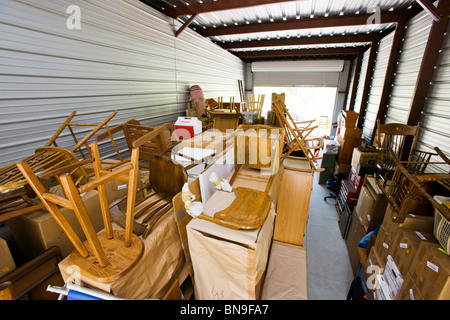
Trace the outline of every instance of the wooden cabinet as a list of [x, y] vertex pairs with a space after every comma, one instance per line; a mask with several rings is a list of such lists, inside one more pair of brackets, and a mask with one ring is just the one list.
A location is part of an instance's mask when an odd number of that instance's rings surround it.
[[337, 140], [340, 144], [340, 148], [339, 153], [337, 159], [337, 168], [338, 174], [346, 174], [350, 171], [353, 149], [360, 146], [362, 142], [361, 134], [362, 130], [358, 128], [344, 128], [344, 131], [341, 127], [342, 132], [337, 136]]

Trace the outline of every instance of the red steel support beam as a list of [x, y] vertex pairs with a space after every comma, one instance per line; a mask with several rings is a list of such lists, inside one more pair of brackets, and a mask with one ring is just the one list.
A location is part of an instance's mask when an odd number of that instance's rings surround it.
[[[396, 28], [394, 35], [389, 58], [383, 87], [378, 110], [376, 120], [380, 120], [380, 122], [384, 124], [388, 103], [392, 89], [392, 85], [397, 65], [397, 62], [399, 58], [404, 36], [406, 31], [407, 24], [411, 16], [409, 12], [404, 12], [401, 16]], [[373, 143], [375, 137], [376, 125], [372, 134], [372, 139], [371, 143]]]
[[177, 31], [175, 35], [177, 37], [195, 20], [198, 16], [200, 14], [196, 13], [192, 15]]
[[450, 7], [450, 1], [440, 0], [438, 6], [438, 10], [447, 13], [438, 21], [433, 21], [428, 40], [424, 53], [421, 66], [419, 70], [419, 73], [408, 117], [407, 124], [410, 125], [417, 125], [420, 119], [425, 102], [430, 86], [435, 66], [439, 56], [439, 52], [442, 45], [449, 20], [449, 16], [448, 14]]
[[441, 19], [442, 15], [441, 11], [437, 8], [434, 5], [430, 0], [416, 0], [417, 3], [426, 11], [430, 14], [435, 21], [437, 21]]
[[269, 57], [306, 56], [329, 55], [341, 55], [339, 56], [348, 55], [356, 55], [360, 53], [363, 47], [353, 47], [349, 48], [347, 47], [345, 48], [329, 48], [307, 49], [279, 50], [269, 50], [253, 51], [233, 52], [237, 57], [242, 58], [265, 58]]
[[372, 43], [370, 51], [369, 58], [366, 75], [363, 93], [362, 96], [358, 122], [357, 127], [359, 128], [363, 128], [363, 126], [367, 109], [367, 103], [372, 82], [373, 71], [378, 51], [379, 46], [379, 42], [382, 37], [377, 37]]
[[349, 104], [348, 109], [352, 111], [354, 110], [356, 95], [358, 85], [360, 77], [361, 69], [362, 65], [362, 61], [364, 53], [360, 52], [357, 57], [356, 62], [355, 71], [352, 88]]

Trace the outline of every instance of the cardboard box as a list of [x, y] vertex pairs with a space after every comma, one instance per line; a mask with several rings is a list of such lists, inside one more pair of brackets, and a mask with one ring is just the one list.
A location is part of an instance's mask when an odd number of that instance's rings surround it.
[[372, 246], [369, 251], [368, 258], [367, 256], [366, 273], [368, 276], [373, 275], [373, 272], [368, 272], [367, 272], [371, 266], [370, 270], [376, 271], [377, 274], [383, 274], [384, 270], [384, 265], [381, 264], [380, 259], [375, 247]]
[[[194, 285], [195, 297], [199, 300], [254, 300], [260, 298], [259, 285], [263, 279], [266, 268], [274, 227], [275, 211], [273, 205], [263, 226], [255, 230], [235, 230], [201, 219], [192, 219], [187, 226], [187, 235], [195, 278]], [[235, 198], [234, 194], [221, 191], [216, 191], [204, 206], [204, 214], [211, 215], [229, 206]]]
[[424, 300], [423, 296], [422, 295], [413, 280], [413, 279], [409, 273], [408, 271], [404, 277], [404, 281], [402, 286], [396, 298], [396, 300]]
[[264, 300], [308, 300], [307, 266], [307, 257], [306, 248], [277, 241], [274, 241], [272, 245], [265, 279], [261, 299]]
[[16, 268], [16, 266], [13, 258], [10, 251], [7, 243], [4, 239], [0, 238], [0, 277], [1, 277], [7, 274]]
[[338, 163], [344, 163], [350, 165], [352, 159], [353, 149], [360, 146], [362, 142], [361, 134], [362, 130], [357, 128], [353, 129], [348, 128], [343, 133], [342, 131], [337, 135], [336, 140], [340, 144], [340, 148], [338, 158]]
[[374, 292], [379, 285], [378, 280], [378, 275], [382, 275], [384, 271], [384, 266], [381, 265], [378, 255], [376, 251], [375, 247], [372, 246], [369, 251], [367, 258], [366, 266], [364, 271], [366, 275], [366, 284], [369, 290], [374, 294]]
[[372, 149], [368, 149], [368, 148], [364, 149], [359, 147], [353, 149], [352, 159], [351, 162], [351, 166], [356, 170], [358, 169], [358, 165], [361, 164], [375, 164], [378, 158], [378, 153]]
[[384, 225], [381, 225], [381, 226], [377, 235], [374, 246], [379, 258], [380, 266], [384, 268], [386, 265], [388, 257], [389, 256], [391, 252], [391, 248], [393, 241], [391, 237], [389, 235], [385, 230]]
[[[59, 247], [63, 257], [69, 255], [75, 248], [50, 213], [47, 210], [43, 209], [28, 214], [22, 215], [8, 222], [21, 253], [28, 258], [31, 259], [37, 256], [42, 252], [53, 246]], [[94, 189], [82, 195], [82, 198], [92, 223], [96, 232], [101, 231], [104, 227], [98, 194], [98, 191]], [[128, 187], [126, 182], [118, 180], [111, 180], [105, 185], [109, 204], [127, 194]], [[86, 239], [81, 227], [73, 211], [62, 207], [61, 211], [82, 241]], [[65, 197], [59, 185], [51, 190], [52, 193], [56, 193]], [[138, 188], [142, 185], [138, 180]], [[126, 200], [122, 205], [126, 206]]]
[[391, 255], [388, 255], [387, 260], [383, 274], [384, 277], [391, 291], [391, 295], [395, 298], [398, 294], [403, 283], [403, 277]]
[[395, 213], [390, 203], [389, 205], [388, 203], [385, 213], [382, 224], [385, 231], [389, 236], [392, 239], [394, 239], [401, 224], [393, 221], [393, 216]]
[[371, 219], [371, 216], [373, 212], [375, 204], [375, 199], [370, 192], [367, 187], [363, 185], [360, 192], [357, 204], [355, 208], [356, 213], [361, 223], [365, 228], [367, 230], [369, 224]]
[[434, 217], [428, 216], [421, 216], [410, 214], [408, 214], [405, 219], [404, 222], [399, 225], [400, 228], [405, 228], [414, 230], [427, 233], [433, 233], [434, 221]]
[[341, 128], [355, 128], [358, 120], [359, 118], [359, 113], [356, 112], [351, 110], [343, 110], [342, 113], [341, 124]]
[[432, 233], [414, 230], [400, 227], [396, 236], [393, 242], [390, 252], [401, 274], [406, 274], [418, 249], [419, 246], [422, 241], [427, 241], [437, 243], [437, 241]]
[[422, 241], [419, 247], [409, 270], [411, 277], [425, 300], [450, 300], [450, 256], [440, 251], [441, 246], [437, 243]]

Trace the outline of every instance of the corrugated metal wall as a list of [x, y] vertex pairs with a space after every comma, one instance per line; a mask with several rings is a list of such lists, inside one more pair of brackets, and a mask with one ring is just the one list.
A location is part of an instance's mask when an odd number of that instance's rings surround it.
[[423, 11], [409, 21], [403, 42], [398, 64], [394, 78], [393, 85], [386, 113], [385, 123], [406, 123], [413, 96], [418, 75], [431, 26], [433, 20], [427, 12]]
[[[433, 148], [437, 146], [450, 157], [450, 66], [450, 26], [449, 24], [433, 76], [432, 81], [424, 107], [421, 118], [422, 126], [418, 141], [418, 149], [425, 151], [434, 152]], [[428, 169], [437, 172], [444, 172], [448, 173], [448, 165], [446, 169], [441, 166], [430, 165]], [[441, 161], [437, 156], [433, 161]]]
[[[189, 99], [188, 88], [193, 85], [201, 85], [206, 97], [231, 96], [239, 97], [237, 80], [244, 80], [244, 62], [190, 30], [186, 30], [176, 39], [173, 31], [180, 27], [180, 23], [169, 18], [136, 0], [79, 1], [45, 0], [2, 0], [0, 10], [0, 166], [20, 160], [33, 153], [36, 148], [42, 146], [71, 112], [77, 111], [76, 122], [98, 123], [113, 111], [118, 110], [118, 114], [109, 124], [114, 125], [130, 119], [136, 119], [145, 125], [155, 126], [167, 122], [173, 122], [181, 115], [185, 115], [186, 104]], [[81, 11], [81, 30], [67, 28], [66, 23], [71, 14], [67, 9], [71, 5], [77, 5]], [[72, 146], [73, 142], [66, 132], [60, 146]], [[126, 148], [124, 141], [119, 141], [122, 150]], [[109, 155], [109, 150], [105, 149], [102, 155]]]
[[367, 49], [369, 50], [366, 50], [363, 56], [359, 78], [358, 84], [357, 86], [355, 99], [354, 106], [354, 111], [356, 112], [360, 112], [361, 108], [362, 98], [363, 93], [365, 84], [368, 65], [369, 57], [371, 50], [372, 49]]
[[372, 134], [374, 134], [374, 130], [382, 93], [386, 75], [387, 68], [394, 36], [394, 32], [392, 32], [388, 35], [380, 40], [378, 50], [375, 61], [371, 84], [367, 104], [363, 130], [363, 137], [368, 144], [371, 142]]

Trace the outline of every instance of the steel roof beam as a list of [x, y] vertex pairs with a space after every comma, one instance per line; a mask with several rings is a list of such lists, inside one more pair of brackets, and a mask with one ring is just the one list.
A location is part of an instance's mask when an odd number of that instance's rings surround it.
[[264, 58], [293, 56], [297, 57], [302, 56], [307, 56], [330, 55], [337, 55], [341, 56], [346, 55], [358, 55], [362, 51], [366, 50], [368, 47], [360, 46], [362, 47], [342, 48], [329, 48], [307, 49], [279, 50], [269, 50], [253, 51], [231, 52], [235, 55], [240, 58], [259, 58], [264, 57]]
[[242, 41], [224, 42], [217, 42], [218, 45], [225, 49], [253, 48], [264, 47], [289, 46], [306, 45], [338, 44], [347, 43], [360, 43], [371, 42], [374, 38], [374, 34], [360, 34], [356, 35], [353, 34], [349, 35], [318, 36], [294, 38], [290, 38], [263, 40]]
[[196, 3], [182, 6], [178, 7], [169, 8], [164, 11], [167, 15], [173, 18], [176, 18], [184, 16], [189, 16], [197, 13], [198, 14], [220, 11], [238, 9], [271, 4], [292, 1], [296, 0], [219, 0], [217, 1], [212, 1], [200, 3]]
[[378, 14], [374, 13], [345, 15], [339, 16], [334, 16], [315, 18], [311, 18], [269, 22], [254, 23], [235, 25], [224, 27], [209, 28], [197, 31], [202, 35], [206, 37], [253, 33], [277, 31], [295, 30], [304, 29], [335, 27], [341, 27], [363, 25], [369, 25], [375, 23], [379, 24], [394, 23], [398, 22], [401, 11], [390, 11], [386, 12], [381, 12]]

